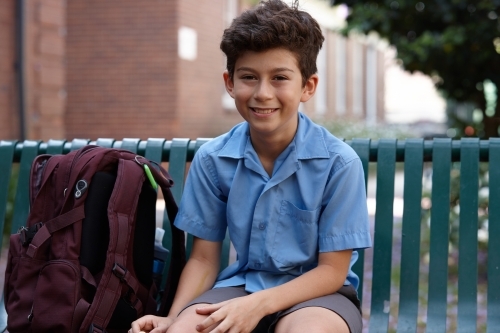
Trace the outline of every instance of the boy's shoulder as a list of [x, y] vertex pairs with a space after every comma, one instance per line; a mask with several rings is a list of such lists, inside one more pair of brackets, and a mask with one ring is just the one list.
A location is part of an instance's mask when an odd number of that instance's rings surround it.
[[324, 127], [314, 122], [305, 115], [299, 112], [300, 120], [299, 128], [302, 124], [302, 127], [299, 131], [297, 138], [299, 142], [306, 143], [304, 147], [306, 149], [310, 152], [313, 151], [317, 153], [322, 151], [330, 157], [339, 157], [346, 163], [351, 160], [359, 158], [355, 151], [346, 143], [342, 140], [338, 138]]
[[249, 134], [248, 133], [248, 125], [245, 121], [236, 125], [229, 131], [212, 139], [200, 147], [197, 153], [201, 153], [201, 155], [205, 156], [210, 155], [217, 154], [223, 150], [226, 154], [238, 156], [242, 153], [241, 149], [243, 149], [247, 142]]

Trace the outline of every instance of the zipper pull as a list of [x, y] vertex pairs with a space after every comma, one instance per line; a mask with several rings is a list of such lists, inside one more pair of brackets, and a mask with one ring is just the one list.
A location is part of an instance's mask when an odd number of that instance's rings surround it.
[[33, 305], [32, 305], [30, 314], [29, 314], [27, 318], [29, 323], [31, 323], [34, 316], [33, 313]]
[[147, 164], [144, 164], [143, 167], [147, 177], [149, 180], [151, 184], [155, 191], [156, 190], [157, 190], [158, 185], [157, 184]]

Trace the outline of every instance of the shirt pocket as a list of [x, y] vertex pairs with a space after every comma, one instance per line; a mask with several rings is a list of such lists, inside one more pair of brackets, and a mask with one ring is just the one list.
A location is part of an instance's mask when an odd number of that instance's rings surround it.
[[282, 200], [277, 228], [274, 241], [271, 255], [276, 264], [281, 264], [279, 268], [283, 269], [287, 269], [310, 264], [317, 260], [318, 244], [318, 223], [320, 208], [313, 210], [305, 210], [298, 208], [289, 201]]

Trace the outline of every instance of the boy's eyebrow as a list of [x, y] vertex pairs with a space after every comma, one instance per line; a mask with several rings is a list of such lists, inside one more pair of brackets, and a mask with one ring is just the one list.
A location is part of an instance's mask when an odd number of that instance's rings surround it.
[[[273, 68], [273, 72], [277, 72], [288, 71], [293, 73], [294, 71], [292, 69], [285, 67], [279, 67], [274, 69]], [[241, 71], [255, 71], [255, 70], [249, 67], [240, 67], [236, 69], [236, 72]]]

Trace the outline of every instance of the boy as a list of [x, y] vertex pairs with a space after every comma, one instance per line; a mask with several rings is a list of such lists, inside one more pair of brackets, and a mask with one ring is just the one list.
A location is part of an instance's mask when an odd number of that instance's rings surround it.
[[[227, 57], [227, 70], [223, 75], [226, 88], [235, 101], [237, 109], [245, 121], [227, 133], [203, 145], [197, 153], [191, 166], [175, 225], [195, 236], [191, 256], [183, 272], [174, 302], [167, 317], [146, 316], [134, 322], [130, 331], [136, 333], [145, 330], [152, 333], [201, 332], [361, 332], [362, 324], [356, 290], [359, 278], [350, 270], [357, 257], [357, 249], [371, 246], [368, 224], [363, 171], [359, 158], [351, 148], [297, 111], [300, 102], [306, 102], [314, 95], [318, 80], [316, 73], [316, 58], [324, 39], [317, 23], [310, 15], [278, 0], [269, 0], [236, 18], [223, 35], [221, 48]], [[237, 261], [219, 274], [219, 257], [226, 227], [237, 252]]]

